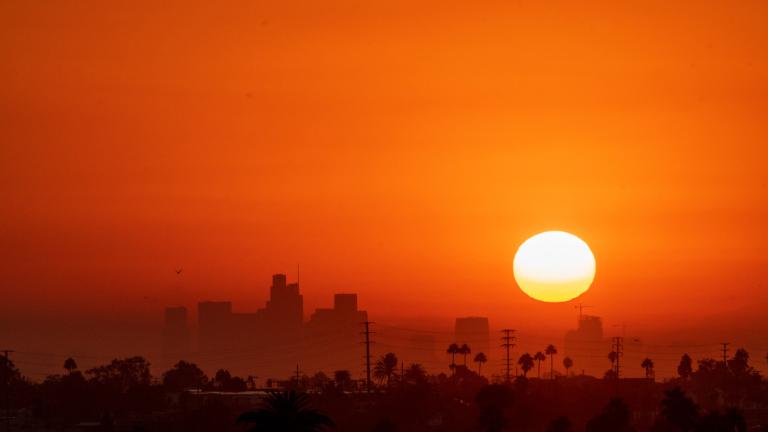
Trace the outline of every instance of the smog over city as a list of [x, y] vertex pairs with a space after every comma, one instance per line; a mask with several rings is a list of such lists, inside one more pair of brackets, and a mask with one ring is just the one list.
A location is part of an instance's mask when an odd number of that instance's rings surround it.
[[609, 2], [261, 1], [192, 2], [3, 0], [0, 9], [0, 432], [31, 431], [370, 432], [701, 432], [768, 431], [768, 2]]

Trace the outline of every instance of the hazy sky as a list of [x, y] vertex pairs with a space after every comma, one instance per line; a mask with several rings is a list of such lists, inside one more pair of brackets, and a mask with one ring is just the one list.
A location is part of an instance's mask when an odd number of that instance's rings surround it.
[[768, 2], [642, 2], [635, 5], [575, 2], [297, 2], [5, 1], [0, 3], [0, 261], [2, 334], [20, 334], [30, 321], [65, 322], [158, 317], [162, 305], [231, 298], [239, 310], [251, 310], [264, 303], [272, 272], [286, 272], [293, 280], [299, 262], [307, 309], [330, 304], [333, 291], [354, 291], [373, 316], [447, 324], [456, 315], [490, 315], [493, 325], [561, 331], [574, 324], [573, 304], [549, 305], [531, 300], [515, 287], [511, 262], [518, 244], [537, 232], [555, 228], [577, 234], [591, 246], [597, 259], [597, 281], [581, 300], [610, 325], [622, 322], [639, 333], [710, 329], [713, 338], [765, 334], [768, 303], [768, 189]]

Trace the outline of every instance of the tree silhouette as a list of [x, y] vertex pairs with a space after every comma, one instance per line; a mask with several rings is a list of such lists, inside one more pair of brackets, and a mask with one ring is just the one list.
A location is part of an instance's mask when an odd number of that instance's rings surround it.
[[656, 430], [687, 431], [692, 431], [697, 426], [699, 411], [698, 406], [678, 387], [676, 387], [665, 391], [665, 397], [661, 403], [661, 417], [654, 427]]
[[641, 366], [645, 371], [645, 375], [646, 379], [650, 379], [654, 374], [654, 363], [650, 358], [646, 358], [641, 362]]
[[0, 389], [3, 389], [3, 392], [8, 391], [8, 388], [13, 386], [23, 379], [19, 370], [15, 365], [13, 361], [6, 356], [0, 356]]
[[551, 368], [550, 369], [550, 379], [554, 379], [554, 368], [553, 363], [554, 359], [554, 355], [557, 354], [557, 350], [555, 346], [551, 344], [547, 346], [545, 350], [545, 354], [550, 357]]
[[163, 373], [163, 384], [169, 391], [180, 391], [188, 389], [200, 388], [206, 385], [208, 380], [205, 374], [196, 364], [184, 361], [179, 361], [173, 368]]
[[398, 363], [398, 359], [394, 353], [385, 353], [376, 363], [373, 370], [374, 377], [381, 381], [386, 380], [387, 385], [390, 385], [392, 376], [394, 375], [397, 369]]
[[472, 353], [471, 352], [471, 347], [466, 344], [462, 344], [459, 348], [459, 353], [463, 355], [464, 359], [463, 363], [465, 367], [467, 363], [467, 356]]
[[630, 432], [634, 431], [630, 424], [631, 414], [628, 406], [620, 398], [612, 398], [602, 412], [588, 421], [586, 429], [587, 432]]
[[567, 375], [568, 377], [570, 368], [573, 366], [573, 360], [569, 357], [565, 357], [563, 360], [563, 365], [566, 370], [566, 377]]
[[534, 364], [534, 358], [529, 353], [525, 353], [519, 358], [518, 363], [521, 367], [523, 371], [523, 375], [527, 377], [528, 371], [533, 368]]
[[311, 377], [310, 376], [309, 382], [312, 387], [316, 389], [325, 389], [331, 381], [329, 377], [324, 373], [324, 372], [320, 371], [316, 373]]
[[347, 370], [338, 370], [334, 372], [334, 380], [336, 384], [340, 389], [345, 390], [349, 389], [351, 382], [351, 373]]
[[404, 375], [404, 382], [411, 384], [422, 384], [427, 382], [427, 374], [424, 368], [419, 364], [413, 363], [405, 370]]
[[488, 361], [486, 355], [482, 352], [478, 352], [474, 358], [474, 362], [478, 364], [478, 375], [482, 375], [481, 372], [482, 365]]
[[744, 375], [748, 373], [751, 369], [749, 365], [749, 355], [747, 351], [743, 348], [739, 348], [735, 353], [733, 358], [728, 360], [727, 364], [729, 369], [736, 375]]
[[567, 417], [561, 416], [552, 421], [548, 426], [545, 432], [573, 432], [573, 428], [571, 422]]
[[125, 392], [130, 389], [145, 386], [149, 386], [151, 378], [150, 369], [150, 364], [142, 357], [137, 356], [123, 359], [113, 359], [110, 364], [99, 366], [86, 371], [93, 382], [114, 388], [119, 392]]
[[78, 367], [76, 362], [72, 357], [68, 357], [65, 361], [63, 366], [67, 373], [71, 375]]
[[678, 374], [681, 378], [686, 380], [690, 378], [693, 372], [692, 361], [691, 357], [686, 353], [681, 357], [681, 359], [677, 369]]
[[460, 349], [458, 345], [455, 343], [451, 343], [448, 347], [446, 351], [450, 356], [451, 354], [451, 361], [450, 365], [451, 369], [455, 369], [455, 355], [459, 353]]
[[213, 386], [219, 389], [223, 390], [232, 378], [232, 377], [229, 371], [225, 369], [219, 369], [215, 374], [213, 382]]
[[537, 362], [538, 366], [537, 371], [537, 378], [540, 378], [541, 366], [541, 362], [546, 359], [546, 357], [542, 352], [538, 352], [534, 355], [533, 359]]
[[309, 407], [309, 397], [304, 393], [298, 393], [294, 391], [280, 393], [272, 392], [264, 401], [264, 406], [254, 411], [247, 412], [240, 415], [237, 420], [237, 424], [245, 424], [252, 425], [247, 431], [252, 432], [317, 432], [334, 426], [333, 421], [328, 417]]

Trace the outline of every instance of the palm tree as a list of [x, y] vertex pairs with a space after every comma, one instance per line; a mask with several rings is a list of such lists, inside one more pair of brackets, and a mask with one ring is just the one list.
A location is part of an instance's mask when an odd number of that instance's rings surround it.
[[541, 352], [537, 352], [534, 356], [533, 358], [538, 364], [538, 368], [537, 377], [540, 378], [540, 374], [541, 362], [546, 359], [545, 355]]
[[481, 370], [482, 364], [486, 363], [488, 361], [486, 355], [482, 352], [478, 352], [474, 358], [474, 362], [478, 364], [478, 375], [481, 375]]
[[334, 426], [333, 421], [328, 417], [309, 407], [309, 397], [304, 393], [298, 393], [294, 391], [280, 393], [272, 392], [264, 401], [264, 406], [254, 411], [245, 412], [238, 417], [237, 423], [253, 424], [247, 432], [318, 432]]
[[551, 344], [547, 346], [545, 350], [545, 354], [550, 357], [551, 368], [550, 369], [551, 375], [550, 379], [554, 379], [554, 369], [553, 365], [554, 355], [557, 354], [557, 350], [555, 346]]
[[534, 364], [534, 357], [532, 357], [529, 353], [525, 353], [519, 358], [518, 363], [521, 367], [524, 373], [524, 376], [528, 377], [527, 376], [528, 371], [533, 368]]
[[681, 358], [680, 362], [677, 368], [678, 375], [683, 379], [686, 380], [691, 376], [693, 372], [692, 365], [692, 359], [686, 352]]
[[391, 382], [391, 378], [395, 373], [397, 369], [398, 363], [398, 359], [394, 353], [385, 353], [376, 363], [374, 367], [374, 377], [382, 381], [383, 381], [385, 378], [388, 386]]
[[68, 357], [65, 361], [63, 366], [66, 371], [71, 375], [78, 367], [76, 362], [72, 357]]
[[641, 367], [645, 369], [645, 374], [647, 380], [653, 376], [654, 368], [654, 363], [650, 358], [646, 358], [641, 362]]
[[471, 347], [466, 344], [462, 344], [459, 348], [459, 353], [463, 355], [464, 359], [464, 366], [466, 366], [467, 360], [467, 355], [472, 353], [471, 352]]
[[567, 375], [568, 377], [570, 368], [573, 366], [573, 360], [569, 357], [566, 356], [563, 360], [563, 365], [566, 370], [566, 377]]
[[455, 366], [455, 355], [459, 353], [460, 348], [459, 347], [456, 343], [453, 343], [448, 346], [447, 353], [452, 356], [451, 357], [451, 361], [450, 366], [452, 370]]
[[404, 381], [415, 384], [425, 383], [427, 380], [427, 374], [425, 370], [421, 365], [417, 363], [412, 363], [409, 368], [405, 370], [404, 375]]

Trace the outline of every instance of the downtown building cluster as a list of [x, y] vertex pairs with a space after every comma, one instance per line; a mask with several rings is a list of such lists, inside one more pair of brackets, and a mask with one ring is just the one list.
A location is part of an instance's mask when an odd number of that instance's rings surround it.
[[367, 312], [358, 309], [357, 294], [343, 293], [334, 294], [333, 308], [321, 308], [314, 311], [308, 321], [304, 321], [304, 302], [298, 283], [288, 283], [285, 274], [275, 274], [272, 278], [269, 299], [264, 307], [253, 312], [234, 312], [230, 301], [204, 301], [197, 304], [197, 324], [193, 327], [186, 307], [169, 307], [165, 309], [163, 328], [163, 361], [168, 364], [181, 360], [194, 361], [207, 370], [226, 367], [243, 374], [265, 374], [282, 377], [294, 372], [297, 367], [308, 371], [345, 369], [356, 372], [361, 369], [363, 348], [360, 343], [361, 324], [369, 319]]

